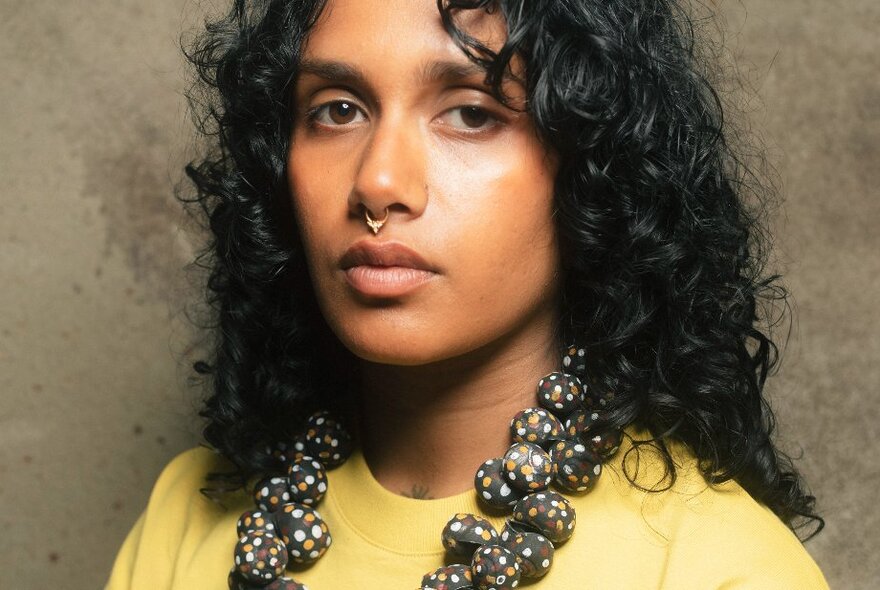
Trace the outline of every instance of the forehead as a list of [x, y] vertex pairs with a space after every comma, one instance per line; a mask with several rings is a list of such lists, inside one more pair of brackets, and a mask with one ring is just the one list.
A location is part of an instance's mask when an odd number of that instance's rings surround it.
[[[365, 66], [372, 65], [386, 70], [407, 63], [424, 63], [434, 60], [469, 62], [467, 58], [445, 29], [435, 0], [328, 0], [320, 17], [308, 36], [303, 52], [303, 59], [326, 59], [343, 60]], [[502, 47], [506, 34], [505, 23], [499, 13], [489, 14], [482, 10], [468, 10], [460, 13], [456, 21], [459, 27], [491, 48], [496, 49]]]

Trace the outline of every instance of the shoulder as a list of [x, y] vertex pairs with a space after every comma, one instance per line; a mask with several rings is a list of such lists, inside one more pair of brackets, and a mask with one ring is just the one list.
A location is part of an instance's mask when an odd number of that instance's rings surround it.
[[209, 478], [211, 474], [229, 472], [233, 469], [231, 464], [217, 453], [205, 447], [197, 447], [185, 451], [173, 458], [160, 473], [152, 492], [144, 515], [147, 526], [158, 521], [162, 523], [160, 528], [166, 532], [180, 527], [191, 526], [195, 523], [213, 519], [225, 513], [225, 509], [220, 502], [213, 500], [203, 492], [211, 487]]
[[206, 447], [200, 446], [182, 452], [170, 460], [163, 469], [156, 482], [153, 494], [178, 491], [193, 487], [189, 484], [196, 484], [198, 489], [202, 488], [207, 477], [211, 473], [231, 470], [231, 465], [219, 454]]
[[683, 445], [671, 444], [669, 449], [676, 466], [676, 477], [671, 481], [657, 448], [646, 445], [633, 450], [632, 440], [646, 438], [644, 433], [630, 431], [631, 440], [621, 448], [621, 452], [608, 466], [609, 485], [607, 491], [628, 507], [629, 518], [637, 522], [642, 537], [647, 543], [663, 548], [666, 562], [663, 588], [691, 587], [695, 580], [701, 580], [701, 587], [738, 589], [767, 588], [810, 590], [828, 588], [821, 572], [798, 538], [770, 509], [756, 501], [735, 480], [711, 486], [699, 471], [696, 459]]
[[[146, 508], [129, 534], [116, 557], [106, 590], [136, 590], [174, 587], [174, 581], [178, 574], [178, 563], [184, 563], [196, 552], [218, 522], [229, 518], [229, 511], [221, 504], [208, 498], [202, 491], [208, 484], [208, 474], [228, 471], [232, 468], [221, 456], [202, 446], [181, 453], [170, 461], [161, 472], [153, 488]], [[223, 503], [236, 499], [231, 494]]]

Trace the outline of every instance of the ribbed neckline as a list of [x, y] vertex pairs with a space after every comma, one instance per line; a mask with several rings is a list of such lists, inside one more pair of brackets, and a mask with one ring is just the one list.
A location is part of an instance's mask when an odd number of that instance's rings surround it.
[[328, 473], [328, 496], [341, 516], [356, 533], [371, 544], [401, 555], [441, 555], [444, 551], [440, 538], [442, 529], [453, 515], [460, 512], [482, 515], [500, 530], [505, 518], [483, 514], [475, 490], [439, 499], [414, 499], [396, 494], [383, 487], [372, 474], [360, 448], [356, 447], [349, 458], [343, 466]]

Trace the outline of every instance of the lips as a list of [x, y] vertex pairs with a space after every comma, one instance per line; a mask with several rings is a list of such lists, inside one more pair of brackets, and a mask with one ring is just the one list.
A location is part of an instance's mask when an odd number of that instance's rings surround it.
[[351, 247], [340, 260], [340, 265], [350, 286], [362, 296], [370, 298], [394, 298], [409, 294], [438, 275], [437, 270], [416, 252], [402, 244], [393, 242], [381, 243], [365, 242], [361, 241]]

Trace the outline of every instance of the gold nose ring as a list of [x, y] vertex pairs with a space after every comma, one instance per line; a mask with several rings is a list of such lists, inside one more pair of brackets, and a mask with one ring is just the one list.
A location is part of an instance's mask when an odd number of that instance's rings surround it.
[[385, 223], [389, 216], [389, 211], [388, 207], [385, 208], [384, 213], [384, 217], [380, 220], [376, 220], [371, 217], [369, 208], [365, 206], [365, 216], [366, 222], [369, 227], [373, 232], [375, 236]]

